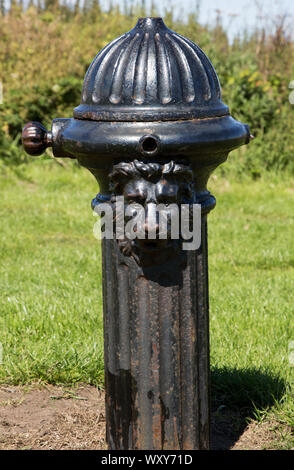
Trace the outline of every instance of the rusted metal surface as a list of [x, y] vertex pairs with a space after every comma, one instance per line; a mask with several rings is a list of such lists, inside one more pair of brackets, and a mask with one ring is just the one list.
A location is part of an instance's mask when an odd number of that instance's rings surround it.
[[[150, 240], [104, 240], [103, 245], [104, 319], [107, 440], [111, 449], [209, 449], [209, 359], [207, 253], [206, 214], [216, 204], [213, 197], [206, 191], [206, 197], [202, 197], [203, 205], [202, 228], [202, 244], [197, 251], [182, 251], [180, 240], [155, 240], [150, 246]], [[109, 204], [115, 196], [124, 195], [127, 202], [136, 196], [147, 209], [148, 204], [162, 202], [191, 203], [201, 199], [201, 194], [195, 193], [194, 176], [189, 164], [177, 161], [144, 163], [135, 160], [131, 162], [119, 162], [112, 169], [109, 177], [111, 192]], [[164, 188], [172, 188], [171, 192], [165, 193]], [[168, 200], [163, 198], [168, 193]]]
[[124, 196], [126, 203], [135, 201], [144, 207], [145, 219], [141, 228], [146, 231], [151, 223], [148, 216], [150, 203], [201, 205], [201, 245], [197, 250], [183, 251], [182, 238], [163, 240], [159, 239], [156, 219], [152, 228], [156, 234], [155, 240], [102, 240], [102, 247], [107, 441], [110, 449], [209, 449], [209, 330], [207, 243], [206, 215], [215, 207], [215, 197], [207, 190], [207, 182], [214, 169], [226, 160], [230, 151], [250, 141], [249, 127], [233, 119], [221, 99], [220, 85], [212, 65], [202, 50], [188, 39], [168, 29], [160, 18], [141, 18], [132, 30], [111, 42], [94, 59], [85, 77], [81, 103], [74, 111], [74, 118], [54, 119], [50, 133], [39, 123], [28, 123], [23, 130], [23, 144], [29, 154], [38, 155], [50, 145], [56, 158], [75, 158], [95, 176], [101, 191], [92, 201], [93, 209], [103, 202], [113, 207], [114, 196]]
[[107, 424], [107, 440], [112, 449], [209, 449], [209, 351], [206, 227], [204, 215], [202, 236], [204, 241], [199, 250], [190, 252], [168, 261], [160, 266], [143, 268], [139, 266], [133, 258], [122, 257], [116, 241], [107, 240], [103, 242], [104, 283], [105, 301], [104, 306], [105, 364]]

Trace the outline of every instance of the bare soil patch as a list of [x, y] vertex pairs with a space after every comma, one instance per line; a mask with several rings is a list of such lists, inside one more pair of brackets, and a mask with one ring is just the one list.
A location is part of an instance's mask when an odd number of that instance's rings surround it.
[[[59, 450], [63, 449], [106, 450], [105, 432], [104, 393], [93, 386], [85, 385], [74, 388], [68, 388], [49, 385], [8, 386], [0, 386], [0, 449], [24, 449], [51, 449]], [[226, 410], [221, 412], [214, 412], [212, 418], [212, 449], [252, 449], [257, 450], [271, 447], [270, 443], [273, 437], [269, 425], [251, 423], [246, 426], [240, 414]]]
[[70, 389], [54, 386], [39, 386], [35, 385], [22, 387], [4, 386], [0, 387], [0, 449], [95, 449], [99, 450], [106, 449], [105, 436], [104, 393], [91, 386], [81, 386], [77, 388]]

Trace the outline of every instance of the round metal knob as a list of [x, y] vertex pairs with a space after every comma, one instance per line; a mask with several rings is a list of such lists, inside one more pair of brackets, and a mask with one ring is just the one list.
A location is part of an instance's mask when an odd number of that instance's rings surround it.
[[22, 141], [25, 151], [29, 154], [33, 156], [38, 156], [42, 154], [46, 149], [48, 147], [52, 145], [52, 134], [46, 130], [46, 129], [41, 123], [32, 121], [26, 124], [23, 129], [22, 134]]

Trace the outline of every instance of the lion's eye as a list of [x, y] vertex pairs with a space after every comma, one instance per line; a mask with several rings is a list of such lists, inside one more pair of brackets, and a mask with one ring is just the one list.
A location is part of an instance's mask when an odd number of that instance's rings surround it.
[[192, 192], [190, 187], [188, 186], [183, 186], [180, 191], [180, 198], [182, 201], [185, 200], [191, 200], [192, 196]]

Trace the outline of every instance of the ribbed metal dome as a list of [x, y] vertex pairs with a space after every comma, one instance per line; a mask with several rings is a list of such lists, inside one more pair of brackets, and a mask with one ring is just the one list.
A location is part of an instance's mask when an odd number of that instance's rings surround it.
[[74, 110], [74, 117], [80, 119], [87, 119], [105, 121], [149, 121], [199, 118], [223, 116], [229, 113], [228, 108], [222, 102], [219, 82], [213, 66], [202, 50], [190, 40], [168, 29], [161, 18], [140, 18], [132, 30], [111, 42], [95, 57], [86, 74], [83, 87], [81, 105]]

